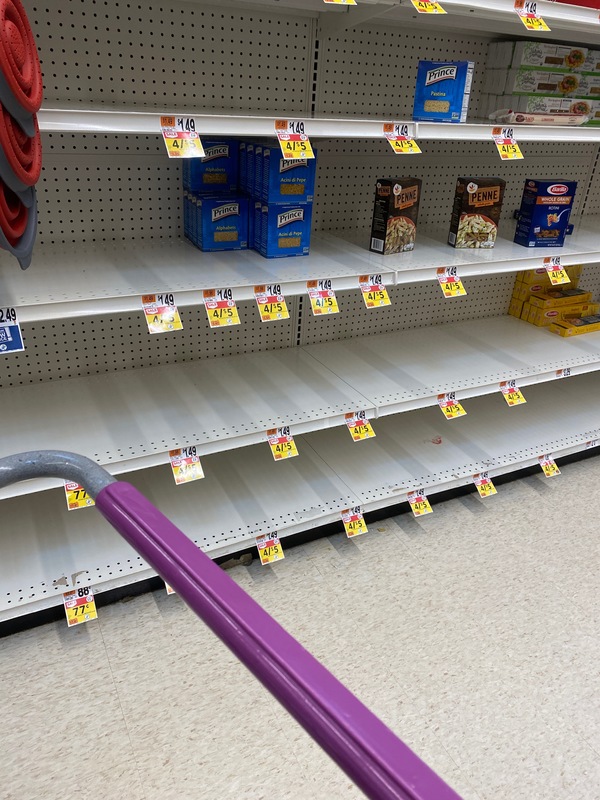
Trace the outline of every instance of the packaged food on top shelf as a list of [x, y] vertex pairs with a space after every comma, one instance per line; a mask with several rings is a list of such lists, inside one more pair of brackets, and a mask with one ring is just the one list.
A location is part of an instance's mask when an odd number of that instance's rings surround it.
[[585, 62], [582, 71], [585, 73], [600, 73], [600, 50], [589, 50], [587, 54]]
[[588, 48], [576, 46], [554, 44], [538, 40], [533, 41], [507, 42], [492, 43], [489, 48], [487, 65], [489, 69], [504, 68], [535, 67], [556, 70], [583, 71], [588, 55]]
[[518, 244], [528, 247], [563, 247], [567, 229], [578, 182], [571, 181], [527, 179], [525, 183], [514, 240]]
[[460, 177], [457, 181], [448, 242], [457, 249], [475, 248], [492, 248], [495, 244], [506, 182], [498, 177]]
[[449, 123], [457, 123], [466, 122], [475, 62], [465, 61], [444, 62], [434, 61], [420, 61], [418, 67], [417, 80], [414, 100], [413, 119], [419, 121], [435, 121]]
[[386, 255], [410, 251], [414, 249], [416, 237], [416, 230], [422, 182], [417, 178], [383, 178], [377, 181], [370, 244], [370, 251]]
[[183, 188], [196, 194], [205, 193], [235, 193], [238, 189], [238, 164], [239, 144], [237, 140], [232, 139], [210, 140], [206, 138], [203, 142], [205, 154], [203, 158], [184, 159], [182, 166]]

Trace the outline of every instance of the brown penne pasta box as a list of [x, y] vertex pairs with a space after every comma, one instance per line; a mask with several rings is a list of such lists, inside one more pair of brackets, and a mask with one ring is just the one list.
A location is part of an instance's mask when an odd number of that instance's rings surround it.
[[454, 247], [460, 249], [473, 248], [493, 248], [496, 240], [505, 187], [505, 181], [497, 177], [460, 177], [457, 182], [448, 243]]
[[410, 251], [414, 249], [416, 237], [416, 230], [421, 189], [421, 180], [416, 178], [385, 178], [377, 181], [376, 188], [375, 204], [371, 232], [370, 251], [386, 255]]

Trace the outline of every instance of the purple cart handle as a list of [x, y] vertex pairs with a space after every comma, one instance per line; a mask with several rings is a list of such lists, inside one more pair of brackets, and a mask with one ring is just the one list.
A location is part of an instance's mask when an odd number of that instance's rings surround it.
[[159, 574], [265, 686], [362, 790], [373, 800], [460, 800], [459, 796], [451, 789], [371, 712], [222, 570], [130, 484], [117, 481], [100, 490], [96, 498], [97, 507], [106, 519]]

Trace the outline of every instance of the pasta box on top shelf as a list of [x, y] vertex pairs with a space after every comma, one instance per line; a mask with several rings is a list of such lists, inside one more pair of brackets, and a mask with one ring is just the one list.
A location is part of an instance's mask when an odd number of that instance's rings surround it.
[[461, 123], [466, 121], [474, 69], [474, 62], [466, 61], [445, 62], [433, 61], [420, 61], [418, 67], [417, 80], [414, 100], [413, 119], [417, 121], [434, 121], [448, 123]]
[[262, 180], [260, 188], [260, 195], [263, 201], [271, 203], [312, 202], [314, 198], [316, 167], [316, 151], [313, 147], [315, 158], [311, 159], [283, 159], [280, 147], [278, 143], [271, 146], [263, 146], [262, 153]]

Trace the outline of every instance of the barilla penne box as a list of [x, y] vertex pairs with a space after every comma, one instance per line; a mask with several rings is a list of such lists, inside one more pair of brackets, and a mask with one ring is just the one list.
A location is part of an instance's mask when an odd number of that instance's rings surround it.
[[240, 196], [216, 196], [208, 197], [202, 196], [197, 198], [195, 244], [204, 251], [240, 250], [248, 248], [248, 198]]
[[197, 194], [234, 193], [238, 191], [238, 166], [239, 144], [236, 140], [203, 140], [205, 157], [185, 159], [182, 165], [183, 189]]
[[292, 204], [262, 204], [260, 219], [255, 221], [255, 225], [260, 225], [260, 253], [267, 258], [279, 258], [293, 256], [303, 256], [309, 254], [312, 217], [312, 203], [296, 203]]
[[592, 293], [578, 288], [569, 288], [561, 289], [555, 288], [531, 295], [529, 302], [532, 307], [557, 309], [578, 303], [588, 303], [592, 301]]
[[514, 240], [518, 244], [527, 247], [563, 247], [577, 186], [575, 181], [527, 179], [525, 183]]
[[566, 319], [591, 315], [598, 313], [599, 308], [598, 304], [592, 303], [579, 303], [552, 309], [543, 309], [530, 306], [529, 316], [527, 321], [535, 326], [542, 327], [547, 327], [556, 322]]
[[466, 122], [475, 62], [465, 61], [446, 62], [432, 61], [420, 61], [418, 67], [417, 80], [414, 100], [413, 119], [417, 121], [434, 121], [450, 123], [459, 123]]
[[569, 319], [564, 319], [552, 324], [549, 329], [554, 333], [564, 337], [574, 336], [597, 331], [600, 331], [600, 315], [592, 315]]
[[314, 159], [286, 159], [282, 158], [281, 150], [279, 144], [271, 146], [263, 146], [262, 153], [263, 164], [262, 173], [261, 195], [262, 200], [269, 203], [312, 202], [314, 198], [316, 167], [316, 150]]

